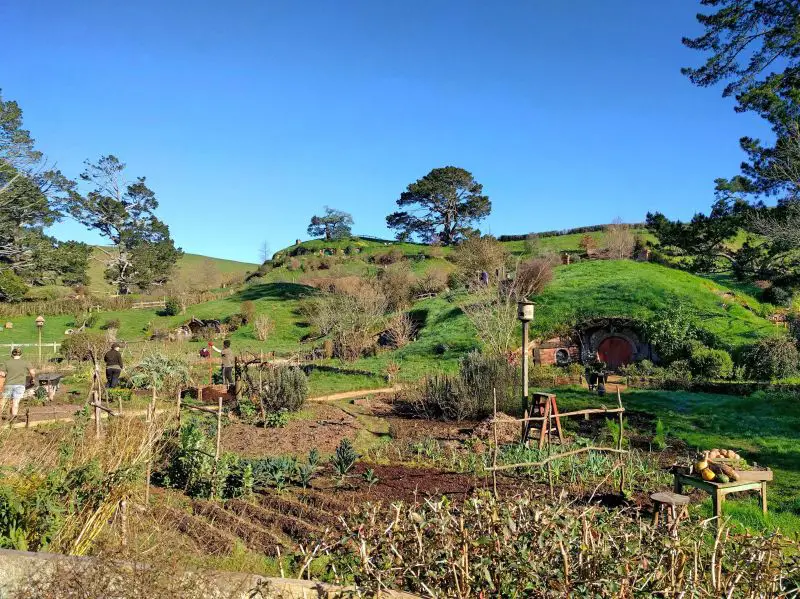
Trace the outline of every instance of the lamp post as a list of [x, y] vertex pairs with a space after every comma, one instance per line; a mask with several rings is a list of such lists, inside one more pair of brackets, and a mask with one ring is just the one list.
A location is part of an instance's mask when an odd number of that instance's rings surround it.
[[38, 355], [40, 366], [42, 362], [42, 330], [45, 323], [45, 319], [41, 315], [36, 318], [35, 322], [38, 332]]
[[[522, 408], [523, 414], [528, 410], [529, 404], [528, 371], [529, 370], [528, 347], [529, 325], [534, 318], [534, 303], [526, 300], [518, 301], [518, 311], [517, 316], [522, 324]], [[523, 421], [522, 430], [523, 437], [529, 423]]]

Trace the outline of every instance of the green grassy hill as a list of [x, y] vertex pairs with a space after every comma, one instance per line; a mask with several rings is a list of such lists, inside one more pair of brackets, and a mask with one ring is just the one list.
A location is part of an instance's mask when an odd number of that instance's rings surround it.
[[[178, 284], [206, 288], [216, 288], [234, 278], [243, 276], [248, 272], [252, 272], [258, 268], [257, 264], [247, 263], [192, 254], [185, 254], [178, 262], [175, 275], [175, 280]], [[102, 248], [95, 247], [90, 261], [88, 274], [90, 281], [88, 286], [92, 293], [104, 295], [112, 295], [116, 290], [104, 279], [105, 261], [106, 257]]]
[[761, 337], [776, 334], [779, 330], [765, 318], [770, 311], [770, 307], [743, 293], [736, 291], [734, 296], [726, 295], [731, 289], [714, 281], [682, 271], [651, 263], [641, 263], [628, 260], [605, 260], [601, 261], [586, 261], [556, 269], [554, 282], [536, 299], [536, 319], [532, 330], [538, 334], [546, 334], [564, 325], [592, 316], [606, 317], [619, 316], [645, 319], [673, 304], [679, 302], [696, 312], [703, 327], [719, 336], [722, 341], [734, 347], [752, 342]]

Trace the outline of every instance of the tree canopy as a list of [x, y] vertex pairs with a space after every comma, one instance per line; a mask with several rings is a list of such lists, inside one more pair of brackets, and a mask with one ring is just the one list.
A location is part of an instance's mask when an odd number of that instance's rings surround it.
[[129, 183], [124, 177], [125, 164], [113, 155], [102, 156], [96, 163], [86, 162], [86, 169], [81, 175], [81, 180], [93, 187], [85, 196], [74, 192], [70, 206], [70, 214], [88, 228], [97, 230], [114, 244], [113, 250], [104, 250], [107, 255], [106, 279], [116, 285], [120, 294], [127, 294], [137, 289], [146, 290], [152, 286], [165, 283], [183, 252], [174, 245], [168, 226], [155, 216], [158, 203], [154, 192], [146, 186], [145, 177], [140, 177]]
[[[48, 166], [42, 153], [35, 149], [34, 141], [29, 132], [22, 127], [22, 111], [16, 102], [3, 100], [0, 95], [0, 272], [7, 270], [25, 284], [73, 284], [85, 282], [90, 248], [85, 244], [74, 242], [60, 242], [44, 233], [44, 229], [62, 218], [76, 184], [60, 172]], [[19, 299], [18, 294], [0, 293], [6, 299]], [[5, 280], [9, 282], [13, 278], [8, 275]]]
[[416, 236], [427, 242], [437, 241], [445, 245], [451, 245], [475, 232], [474, 225], [490, 214], [492, 204], [487, 196], [482, 194], [483, 186], [477, 182], [469, 171], [458, 167], [448, 166], [433, 169], [425, 176], [410, 184], [397, 201], [398, 207], [408, 209], [395, 212], [387, 216], [387, 227], [397, 230], [397, 238], [403, 240]]
[[306, 232], [313, 237], [323, 237], [327, 241], [349, 237], [353, 223], [352, 215], [343, 211], [325, 206], [323, 216], [313, 215]]
[[[694, 38], [684, 38], [683, 45], [706, 54], [704, 64], [682, 70], [693, 84], [704, 87], [724, 83], [722, 97], [735, 97], [735, 111], [756, 113], [769, 123], [775, 135], [774, 145], [765, 145], [759, 140], [744, 135], [739, 144], [747, 156], [737, 175], [716, 180], [716, 201], [708, 215], [696, 214], [690, 222], [670, 221], [660, 213], [648, 214], [647, 223], [667, 253], [678, 256], [694, 270], [711, 271], [725, 265], [741, 278], [770, 280], [774, 285], [793, 286], [800, 282], [800, 257], [797, 252], [800, 226], [800, 129], [800, 5], [794, 0], [701, 0], [702, 5], [712, 8], [713, 12], [696, 16], [705, 32]], [[777, 205], [770, 207], [763, 202], [767, 196], [777, 196]], [[746, 238], [743, 244], [738, 238], [743, 232]]]

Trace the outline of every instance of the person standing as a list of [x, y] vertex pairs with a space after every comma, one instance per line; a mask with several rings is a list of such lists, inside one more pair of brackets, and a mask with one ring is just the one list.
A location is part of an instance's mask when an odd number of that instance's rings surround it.
[[119, 386], [119, 381], [122, 369], [123, 369], [123, 362], [119, 343], [113, 343], [111, 348], [104, 356], [104, 360], [106, 368], [106, 372], [107, 388], [115, 388]]
[[35, 381], [35, 371], [29, 362], [22, 358], [22, 352], [20, 348], [13, 348], [11, 354], [11, 359], [0, 365], [0, 375], [4, 380], [4, 391], [2, 404], [0, 404], [0, 416], [4, 410], [6, 401], [11, 400], [10, 415], [10, 420], [13, 420], [17, 415], [20, 402], [25, 392], [28, 374]]
[[230, 340], [225, 339], [223, 343], [223, 349], [221, 350], [212, 344], [212, 349], [221, 355], [221, 363], [222, 367], [223, 383], [230, 387], [234, 385], [234, 378], [233, 374], [234, 366], [234, 356]]

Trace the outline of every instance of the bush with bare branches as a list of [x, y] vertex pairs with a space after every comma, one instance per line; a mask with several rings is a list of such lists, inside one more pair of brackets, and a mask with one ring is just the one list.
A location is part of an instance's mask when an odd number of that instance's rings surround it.
[[628, 224], [623, 223], [621, 219], [618, 218], [606, 228], [604, 239], [604, 243], [605, 249], [610, 257], [614, 259], [621, 259], [630, 258], [633, 252], [635, 241], [635, 237]]
[[255, 337], [260, 341], [266, 341], [274, 329], [275, 325], [274, 321], [266, 314], [261, 314], [256, 316], [253, 324]]
[[473, 236], [463, 241], [454, 249], [449, 258], [455, 265], [461, 275], [467, 279], [477, 280], [481, 272], [486, 272], [493, 278], [496, 271], [504, 266], [507, 255], [505, 247], [492, 236]]
[[513, 285], [514, 289], [514, 293], [517, 298], [524, 298], [540, 294], [544, 289], [553, 279], [553, 264], [551, 259], [545, 258], [532, 258], [523, 262], [518, 265]]
[[387, 300], [379, 288], [370, 281], [362, 280], [361, 284], [355, 289], [346, 293], [338, 291], [321, 295], [313, 299], [306, 309], [306, 313], [321, 335], [330, 337], [333, 344], [333, 355], [344, 360], [356, 360], [374, 343], [373, 339], [378, 332], [387, 307]]
[[386, 267], [379, 274], [378, 282], [387, 301], [387, 307], [390, 311], [394, 311], [406, 308], [410, 304], [413, 287], [415, 283], [415, 278], [407, 262], [400, 262]]
[[383, 335], [386, 342], [392, 349], [397, 349], [405, 346], [413, 339], [415, 331], [415, 326], [413, 321], [407, 313], [401, 313], [393, 316], [389, 321]]

